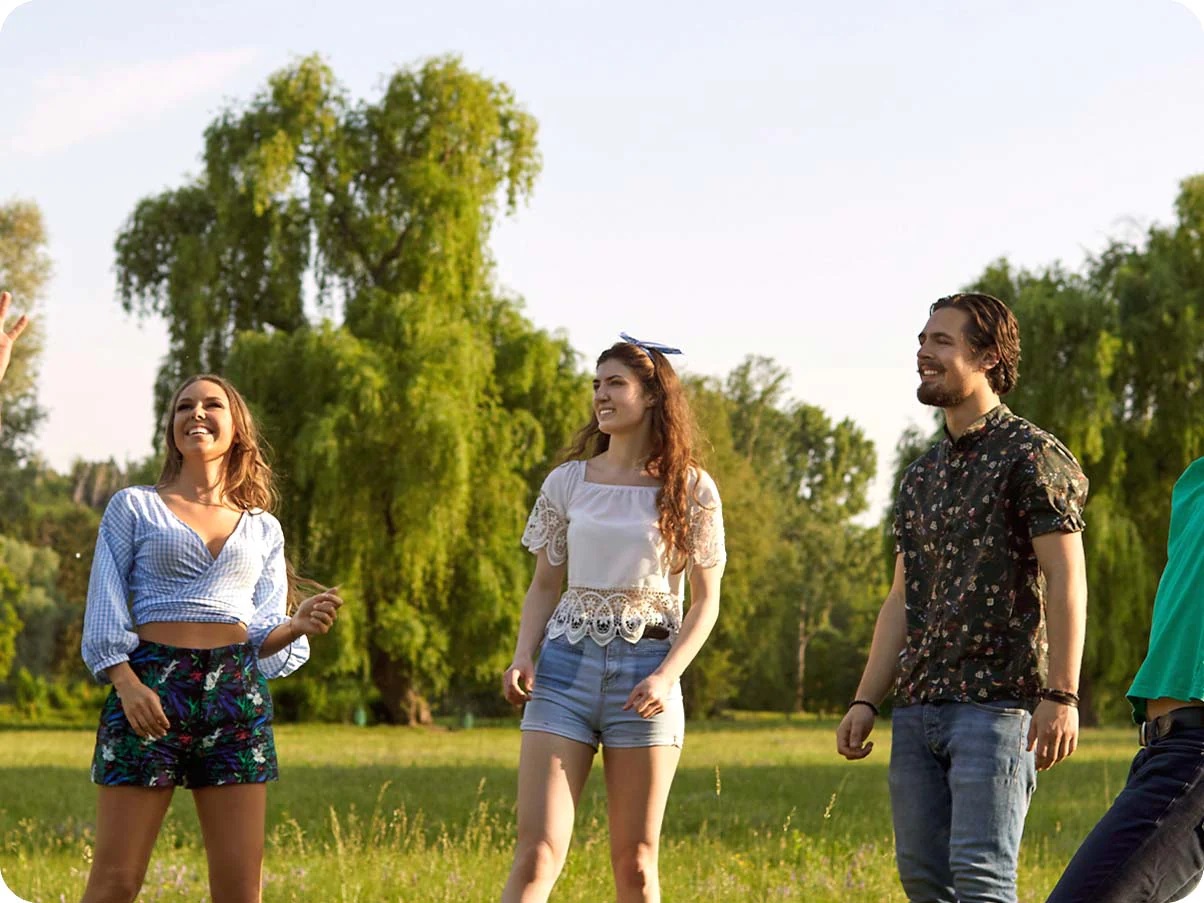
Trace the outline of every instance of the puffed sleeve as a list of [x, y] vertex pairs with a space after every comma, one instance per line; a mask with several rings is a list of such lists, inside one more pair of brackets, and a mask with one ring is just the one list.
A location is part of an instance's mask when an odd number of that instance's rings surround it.
[[546, 477], [527, 522], [522, 538], [522, 544], [533, 553], [545, 548], [548, 561], [554, 565], [562, 565], [567, 559], [567, 535], [568, 525], [567, 510], [570, 485], [571, 469], [577, 462], [569, 462], [556, 468]]
[[1034, 437], [1033, 445], [1018, 467], [1019, 493], [1017, 512], [1023, 522], [1027, 524], [1030, 538], [1055, 532], [1073, 533], [1083, 530], [1085, 525], [1082, 513], [1088, 491], [1088, 482], [1077, 461], [1067, 448], [1051, 436], [1044, 435]]
[[[291, 619], [286, 610], [288, 593], [287, 571], [284, 554], [284, 536], [278, 521], [270, 514], [263, 513], [255, 516], [263, 519], [263, 538], [265, 558], [264, 568], [253, 592], [254, 613], [248, 628], [248, 640], [258, 650], [272, 630]], [[259, 670], [269, 679], [283, 677], [293, 672], [308, 660], [310, 653], [309, 638], [303, 635], [274, 654], [257, 659]]]
[[721, 500], [716, 484], [708, 473], [700, 470], [690, 503], [690, 566], [704, 568], [716, 567], [726, 562], [725, 539]]
[[81, 654], [86, 665], [101, 683], [110, 681], [105, 670], [127, 660], [139, 643], [129, 606], [130, 575], [133, 564], [137, 511], [130, 490], [122, 490], [113, 496], [106, 508], [99, 527], [88, 588], [81, 645]]

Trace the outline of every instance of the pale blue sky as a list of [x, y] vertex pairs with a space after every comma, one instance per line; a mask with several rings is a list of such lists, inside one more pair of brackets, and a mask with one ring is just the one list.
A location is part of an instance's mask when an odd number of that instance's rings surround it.
[[[1169, 220], [1179, 179], [1204, 168], [1204, 27], [1173, 0], [818, 3], [622, 2], [337, 2], [308, 7], [298, 3], [33, 0], [11, 12], [0, 33], [3, 130], [0, 139], [0, 198], [29, 197], [45, 212], [57, 274], [40, 312], [47, 331], [41, 398], [50, 413], [39, 442], [50, 463], [64, 468], [72, 458], [138, 457], [150, 450], [152, 376], [166, 344], [160, 325], [136, 326], [115, 303], [112, 261], [113, 236], [138, 199], [176, 185], [198, 168], [202, 129], [227, 100], [246, 98], [294, 56], [319, 51], [354, 94], [371, 96], [392, 70], [435, 54], [460, 53], [469, 67], [509, 83], [540, 123], [545, 168], [531, 203], [499, 228], [493, 244], [502, 284], [525, 298], [529, 316], [542, 328], [563, 329], [588, 359], [625, 331], [684, 347], [689, 371], [723, 375], [750, 352], [775, 358], [793, 373], [792, 394], [861, 424], [879, 446], [884, 473], [901, 429], [928, 416], [915, 398], [914, 341], [930, 301], [959, 287], [1001, 254], [1030, 267], [1058, 260], [1075, 267], [1108, 237]], [[874, 503], [884, 505], [891, 490], [880, 477]]]

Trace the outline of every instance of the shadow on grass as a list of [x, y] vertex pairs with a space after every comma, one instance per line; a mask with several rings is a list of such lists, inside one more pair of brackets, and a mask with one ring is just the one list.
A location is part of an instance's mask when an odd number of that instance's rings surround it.
[[[678, 770], [663, 832], [668, 842], [704, 834], [739, 848], [775, 832], [798, 831], [811, 835], [889, 844], [890, 818], [885, 757], [856, 763], [756, 765], [691, 762]], [[507, 840], [512, 834], [517, 775], [511, 767], [470, 764], [441, 766], [339, 765], [289, 765], [283, 762], [281, 781], [269, 787], [267, 832], [286, 828], [322, 845], [348, 826], [405, 822], [407, 831], [434, 845], [441, 838], [459, 839], [485, 822]], [[21, 848], [31, 852], [88, 835], [94, 825], [96, 792], [85, 771], [59, 766], [22, 766], [0, 770], [0, 839], [8, 849]], [[1074, 849], [1123, 785], [1127, 764], [1114, 760], [1077, 762], [1072, 759], [1040, 777], [1025, 842], [1041, 839], [1050, 852], [1065, 856]], [[164, 827], [165, 843], [199, 846], [199, 832], [188, 792], [177, 792]], [[576, 818], [580, 831], [604, 831], [606, 818], [605, 788], [600, 774], [593, 774], [587, 786]]]
[[[295, 822], [308, 837], [327, 836], [330, 831], [332, 811], [343, 820], [353, 813], [359, 818], [405, 816], [412, 821], [419, 818], [430, 841], [445, 833], [458, 837], [484, 811], [494, 822], [512, 822], [517, 781], [514, 768], [474, 764], [439, 766], [339, 765], [290, 765], [281, 764], [281, 780], [268, 788], [268, 831], [285, 822]], [[689, 765], [678, 770], [669, 806], [666, 835], [691, 834], [700, 830], [726, 828], [739, 834], [780, 827], [788, 822], [809, 831], [851, 819], [868, 827], [879, 823], [887, 805], [884, 765], [843, 766], [836, 763], [824, 766]], [[51, 832], [79, 833], [95, 821], [96, 790], [86, 771], [60, 766], [11, 766], [0, 771], [0, 838], [20, 844]], [[605, 820], [605, 792], [599, 756], [578, 810], [578, 824]], [[196, 827], [188, 792], [176, 791], [168, 825]]]

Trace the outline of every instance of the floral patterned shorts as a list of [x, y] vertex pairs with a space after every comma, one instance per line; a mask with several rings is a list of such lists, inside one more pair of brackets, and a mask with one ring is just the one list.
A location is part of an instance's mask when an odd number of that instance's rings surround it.
[[273, 708], [265, 676], [258, 670], [256, 650], [250, 643], [207, 649], [189, 649], [142, 641], [131, 655], [129, 664], [145, 685], [157, 691], [170, 726], [162, 740], [140, 738], [129, 725], [115, 690], [111, 691], [102, 709], [91, 773], [93, 782], [106, 786], [127, 785], [153, 787], [179, 786], [194, 788], [243, 783], [261, 783], [279, 778], [271, 721]]

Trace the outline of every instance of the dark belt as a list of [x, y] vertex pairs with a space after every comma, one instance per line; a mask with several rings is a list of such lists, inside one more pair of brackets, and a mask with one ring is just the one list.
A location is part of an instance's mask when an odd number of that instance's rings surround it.
[[645, 626], [642, 636], [651, 639], [666, 639], [670, 637], [671, 633], [667, 627], [655, 625]]
[[1147, 720], [1139, 725], [1139, 743], [1143, 748], [1156, 740], [1165, 738], [1178, 730], [1199, 729], [1204, 728], [1204, 707], [1189, 706], [1173, 710], [1152, 720]]

